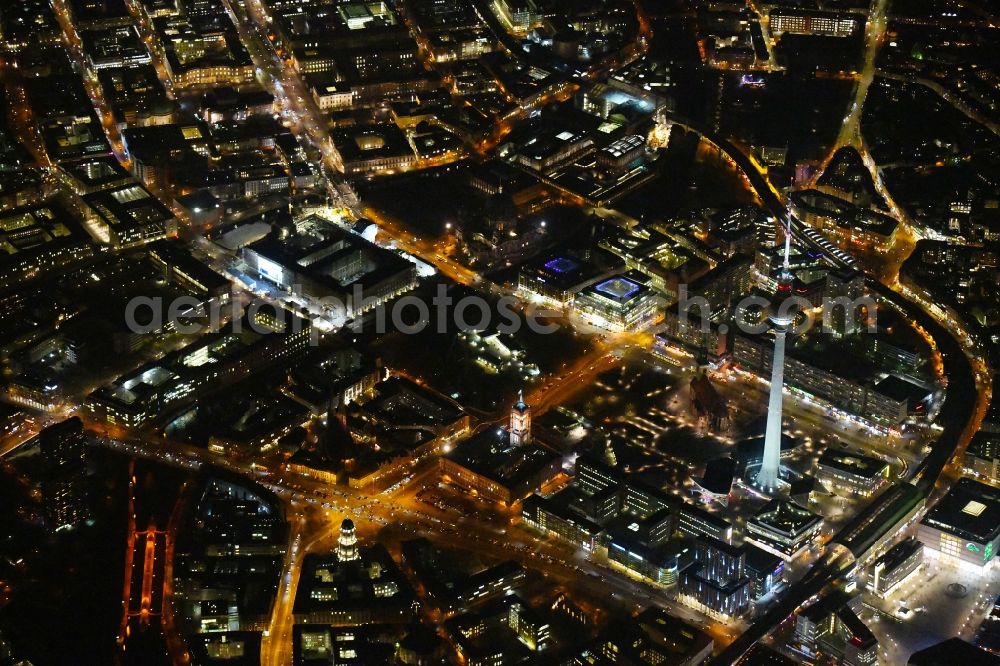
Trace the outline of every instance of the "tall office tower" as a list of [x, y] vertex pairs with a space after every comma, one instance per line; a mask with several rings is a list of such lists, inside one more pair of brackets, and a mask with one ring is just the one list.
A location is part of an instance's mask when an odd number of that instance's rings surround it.
[[42, 489], [48, 516], [54, 530], [74, 526], [90, 517], [87, 503], [85, 453], [86, 439], [84, 435], [82, 422], [77, 416], [43, 429], [39, 435], [40, 452], [45, 465], [45, 475], [42, 481]]
[[756, 479], [757, 485], [766, 490], [776, 490], [779, 484], [780, 453], [782, 433], [783, 381], [784, 362], [786, 338], [794, 322], [793, 314], [781, 307], [792, 292], [792, 277], [789, 267], [791, 229], [789, 221], [785, 231], [784, 264], [778, 280], [777, 292], [772, 300], [769, 317], [775, 338], [763, 458], [761, 467]]
[[512, 407], [510, 419], [510, 441], [513, 446], [516, 446], [530, 442], [531, 436], [531, 415], [530, 406], [524, 402], [523, 391], [519, 391], [518, 401]]

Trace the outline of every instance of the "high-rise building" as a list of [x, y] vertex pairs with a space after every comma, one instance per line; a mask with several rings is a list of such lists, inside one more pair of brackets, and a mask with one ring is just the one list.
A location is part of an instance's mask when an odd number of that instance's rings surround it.
[[790, 244], [791, 232], [789, 227], [785, 233], [784, 264], [779, 278], [776, 296], [773, 300], [769, 318], [774, 331], [775, 339], [765, 437], [764, 455], [761, 467], [756, 478], [757, 485], [766, 490], [772, 491], [778, 488], [780, 477], [780, 451], [781, 445], [785, 347], [786, 337], [793, 324], [793, 316], [784, 306], [785, 300], [791, 293], [793, 277], [789, 269]]
[[757, 600], [769, 594], [781, 580], [785, 565], [783, 558], [745, 542], [743, 546], [745, 553], [745, 565], [744, 570], [751, 583], [750, 590], [752, 599]]
[[510, 418], [510, 443], [514, 446], [529, 443], [531, 439], [531, 413], [530, 406], [525, 403], [523, 396], [523, 391], [519, 391], [518, 399], [512, 408]]
[[89, 518], [89, 511], [87, 505], [85, 452], [86, 440], [81, 419], [74, 417], [43, 429], [39, 435], [39, 445], [42, 458], [45, 464], [45, 476], [41, 482], [47, 513], [53, 529], [71, 527]]
[[725, 620], [742, 615], [749, 607], [751, 600], [751, 582], [745, 572], [745, 549], [705, 535], [698, 535], [695, 544], [695, 561], [682, 572], [679, 579], [678, 600], [705, 613], [714, 618]]
[[350, 518], [345, 518], [341, 525], [337, 551], [338, 559], [342, 562], [346, 562], [356, 560], [360, 557], [358, 552], [356, 532], [354, 524]]

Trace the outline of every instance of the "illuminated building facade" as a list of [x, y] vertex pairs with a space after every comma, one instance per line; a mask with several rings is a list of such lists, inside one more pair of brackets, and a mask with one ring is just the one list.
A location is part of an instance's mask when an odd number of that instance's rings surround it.
[[268, 324], [265, 308], [261, 308], [251, 320], [245, 318], [227, 325], [223, 330], [203, 336], [191, 344], [161, 359], [120, 377], [89, 395], [83, 406], [92, 417], [110, 425], [132, 428], [142, 425], [169, 409], [192, 402], [223, 385], [246, 378], [254, 372], [277, 362], [308, 352], [311, 329], [309, 323], [285, 311], [281, 318]]
[[340, 315], [349, 319], [370, 311], [413, 288], [416, 284], [416, 268], [412, 263], [358, 236], [333, 227], [321, 220], [307, 218], [298, 222], [294, 233], [274, 233], [243, 248], [242, 256], [252, 274], [281, 288], [307, 298], [322, 299], [333, 297], [341, 308]]
[[890, 470], [889, 464], [881, 459], [828, 448], [819, 459], [815, 476], [817, 480], [836, 494], [868, 498], [871, 497], [887, 483]]
[[354, 97], [353, 91], [335, 83], [328, 84], [314, 84], [311, 88], [311, 93], [319, 108], [324, 111], [345, 108], [350, 108], [353, 103]]
[[847, 666], [873, 666], [878, 663], [878, 641], [857, 614], [860, 609], [860, 597], [834, 590], [797, 613], [793, 641], [798, 644], [798, 650], [813, 658], [817, 657]]
[[615, 537], [608, 543], [607, 556], [610, 561], [632, 572], [661, 585], [671, 585], [678, 582], [680, 567], [680, 554], [675, 550], [649, 547], [637, 539], [631, 539], [623, 534]]
[[531, 299], [548, 302], [558, 306], [568, 306], [572, 303], [574, 295], [581, 289], [595, 280], [600, 273], [597, 268], [582, 260], [563, 255], [545, 256], [542, 260], [527, 263], [519, 269], [518, 290], [524, 296]]
[[357, 544], [357, 538], [354, 524], [351, 519], [347, 518], [341, 523], [340, 533], [338, 540], [337, 554], [338, 558], [341, 562], [347, 562], [359, 559], [359, 552]]
[[581, 291], [574, 300], [574, 311], [587, 321], [599, 327], [619, 331], [636, 331], [644, 328], [653, 322], [657, 315], [657, 299], [655, 293], [648, 287], [624, 276], [607, 279]]
[[512, 654], [539, 653], [548, 650], [550, 639], [550, 629], [548, 621], [516, 595], [511, 595], [454, 617], [444, 623], [444, 628], [462, 663], [471, 666], [500, 666], [511, 662]]
[[352, 547], [353, 559], [343, 560], [336, 554], [327, 555], [307, 554], [302, 564], [302, 571], [293, 606], [293, 615], [296, 623], [309, 624], [322, 624], [341, 627], [383, 623], [405, 624], [413, 618], [418, 607], [414, 592], [403, 574], [382, 545], [356, 550]]
[[560, 472], [562, 463], [562, 457], [535, 444], [513, 445], [510, 432], [500, 428], [490, 428], [457, 445], [455, 449], [439, 459], [439, 468], [443, 477], [456, 485], [466, 488], [485, 499], [510, 505], [527, 497]]
[[582, 155], [592, 149], [594, 145], [593, 139], [585, 132], [565, 131], [544, 133], [539, 136], [534, 136], [522, 145], [514, 157], [515, 162], [540, 173], [548, 173], [558, 167]]
[[149, 246], [148, 256], [151, 263], [162, 270], [165, 279], [181, 285], [192, 292], [220, 304], [228, 303], [230, 299], [231, 282], [196, 259], [179, 243], [164, 241]]
[[541, 20], [542, 16], [534, 0], [493, 0], [492, 7], [497, 16], [508, 29], [515, 32], [527, 32]]
[[720, 620], [727, 620], [744, 614], [749, 609], [751, 583], [745, 572], [745, 553], [743, 549], [701, 534], [695, 541], [695, 561], [681, 573], [678, 591], [678, 600]]
[[128, 185], [113, 189], [96, 192], [83, 197], [89, 221], [102, 231], [116, 249], [125, 248], [162, 239], [177, 234], [177, 221], [172, 212], [143, 186], [134, 182]]
[[165, 55], [163, 65], [175, 88], [198, 86], [244, 85], [254, 82], [255, 69], [249, 54], [241, 42], [236, 31], [228, 20], [200, 20], [189, 15], [161, 17], [154, 20], [155, 29], [164, 45]]
[[744, 544], [745, 556], [744, 570], [751, 583], [750, 588], [752, 600], [758, 600], [770, 593], [780, 581], [785, 568], [785, 561], [780, 557], [750, 544]]
[[975, 434], [966, 450], [964, 457], [964, 468], [969, 473], [983, 478], [991, 483], [997, 483], [1000, 479], [1000, 433], [983, 430]]
[[683, 535], [693, 537], [703, 534], [724, 542], [729, 542], [732, 538], [732, 524], [720, 516], [712, 513], [695, 504], [682, 502], [677, 510], [678, 520], [677, 530]]
[[584, 646], [568, 664], [581, 665], [629, 664], [704, 664], [711, 656], [714, 645], [712, 637], [694, 626], [668, 613], [665, 609], [651, 605], [635, 617], [615, 618], [607, 628], [594, 642]]
[[928, 551], [939, 558], [940, 563], [981, 570], [992, 565], [1000, 542], [1000, 490], [966, 477], [959, 480], [945, 496], [929, 510], [919, 525], [917, 538], [924, 543]]
[[85, 452], [86, 440], [83, 431], [83, 423], [77, 416], [45, 428], [39, 435], [39, 447], [45, 470], [41, 485], [47, 513], [52, 529], [56, 530], [74, 526], [90, 517], [87, 501], [87, 488]]
[[522, 601], [517, 599], [509, 604], [507, 621], [510, 628], [529, 649], [540, 652], [545, 650], [549, 647], [550, 633], [549, 624]]
[[345, 173], [350, 174], [380, 173], [387, 174], [407, 171], [415, 165], [417, 158], [404, 133], [395, 124], [382, 124], [361, 129], [349, 128], [334, 131], [334, 141], [344, 163]]
[[853, 204], [841, 198], [819, 190], [801, 190], [793, 193], [790, 199], [792, 210], [809, 225], [815, 227], [830, 237], [843, 249], [875, 250], [881, 252], [887, 252], [894, 244], [899, 226], [898, 221], [886, 214]]
[[[897, 428], [906, 418], [909, 412], [907, 400], [884, 394], [875, 387], [843, 376], [828, 369], [820, 367], [811, 359], [802, 358], [794, 351], [785, 356], [785, 370], [783, 377], [790, 388], [824, 402], [855, 417], [883, 427]], [[733, 337], [733, 359], [744, 369], [765, 377], [771, 371], [773, 359], [766, 337], [738, 334]]]
[[770, 27], [774, 34], [790, 33], [795, 34], [840, 37], [846, 37], [852, 35], [860, 29], [864, 21], [864, 17], [851, 14], [840, 14], [790, 9], [777, 9], [770, 12]]
[[866, 586], [869, 591], [879, 597], [884, 598], [891, 594], [897, 587], [912, 574], [917, 571], [923, 562], [924, 546], [917, 538], [910, 537], [897, 544], [884, 554], [875, 560], [870, 569]]
[[793, 560], [812, 543], [822, 524], [822, 518], [801, 506], [785, 500], [772, 500], [755, 516], [747, 521], [745, 538], [749, 542], [788, 561]]
[[730, 337], [727, 330], [723, 329], [716, 323], [692, 313], [680, 313], [677, 303], [666, 306], [662, 331], [655, 336], [653, 351], [664, 358], [672, 358], [671, 350], [681, 349], [696, 357], [704, 357], [711, 362], [718, 362], [728, 354], [728, 341]]
[[95, 247], [88, 235], [70, 212], [55, 200], [38, 205], [9, 209], [0, 214], [0, 283], [11, 285], [22, 280], [26, 281], [91, 257], [95, 252]]
[[643, 164], [646, 157], [646, 143], [645, 138], [639, 135], [629, 135], [617, 140], [597, 151], [596, 156], [597, 165], [601, 171], [611, 177], [616, 177], [633, 169]]
[[524, 402], [523, 391], [519, 391], [517, 402], [512, 407], [510, 417], [510, 423], [509, 428], [511, 445], [516, 446], [531, 442], [531, 407]]
[[555, 536], [588, 552], [593, 551], [597, 545], [599, 536], [603, 528], [574, 507], [571, 503], [560, 501], [569, 489], [559, 492], [554, 498], [544, 498], [537, 494], [532, 495], [523, 501], [521, 513], [522, 519], [531, 526]]

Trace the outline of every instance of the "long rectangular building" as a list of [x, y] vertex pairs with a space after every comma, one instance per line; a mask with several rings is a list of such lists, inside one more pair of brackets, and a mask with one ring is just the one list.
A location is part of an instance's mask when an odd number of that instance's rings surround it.
[[832, 490], [835, 494], [871, 498], [888, 480], [890, 468], [888, 463], [878, 458], [850, 453], [845, 451], [828, 448], [821, 456], [817, 464], [816, 478], [822, 484]]
[[221, 331], [206, 334], [189, 345], [155, 362], [144, 366], [98, 389], [87, 397], [83, 405], [92, 417], [113, 426], [132, 428], [138, 427], [174, 408], [196, 401], [200, 397], [227, 384], [246, 378], [256, 371], [307, 352], [312, 327], [307, 322], [283, 310], [277, 317], [262, 307], [251, 319], [245, 317], [229, 324]]
[[969, 473], [983, 478], [992, 484], [1000, 480], [1000, 433], [986, 431], [985, 429], [976, 433], [966, 450], [964, 457], [964, 468]]
[[537, 494], [528, 497], [523, 503], [521, 514], [524, 521], [535, 527], [571, 543], [589, 552], [594, 550], [599, 536], [604, 528], [575, 510], [571, 503], [561, 496], [574, 489], [567, 489], [553, 498], [547, 499]]
[[[792, 349], [785, 357], [785, 383], [789, 389], [807, 394], [828, 403], [834, 407], [883, 427], [897, 427], [908, 417], [910, 402], [907, 398], [888, 396], [869, 386], [838, 375], [799, 358]], [[733, 358], [741, 367], [762, 377], [770, 377], [773, 355], [773, 342], [762, 336], [739, 334], [733, 340]]]
[[321, 300], [328, 311], [335, 313], [334, 302], [341, 307], [343, 316], [350, 319], [372, 310], [416, 286], [416, 269], [414, 264], [358, 236], [339, 229], [321, 218], [308, 217], [296, 222], [294, 234], [273, 233], [242, 248], [242, 256], [251, 274], [301, 296]]
[[837, 37], [846, 37], [856, 33], [864, 25], [864, 17], [856, 14], [831, 13], [793, 9], [776, 9], [770, 12], [770, 26], [772, 33], [777, 34], [788, 33], [802, 35]]
[[72, 213], [56, 200], [50, 200], [39, 205], [20, 207], [0, 213], [0, 284], [11, 285], [31, 280], [52, 271], [64, 268], [93, 256], [97, 248]]
[[897, 544], [884, 554], [875, 560], [871, 568], [866, 586], [868, 590], [879, 597], [884, 598], [890, 594], [906, 579], [919, 568], [923, 561], [924, 544], [915, 538], [911, 537]]

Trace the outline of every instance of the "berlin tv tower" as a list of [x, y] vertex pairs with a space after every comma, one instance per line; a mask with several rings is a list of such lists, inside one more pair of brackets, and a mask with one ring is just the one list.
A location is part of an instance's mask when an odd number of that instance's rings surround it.
[[783, 267], [778, 279], [777, 291], [772, 301], [769, 318], [775, 337], [763, 458], [761, 467], [756, 478], [757, 486], [767, 491], [775, 491], [779, 485], [780, 455], [782, 432], [783, 386], [784, 362], [786, 337], [792, 328], [794, 317], [789, 308], [782, 307], [787, 297], [791, 294], [793, 278], [790, 269], [790, 249], [791, 227], [790, 218], [786, 217], [785, 225], [784, 254]]

